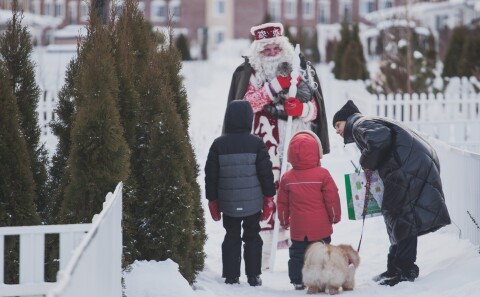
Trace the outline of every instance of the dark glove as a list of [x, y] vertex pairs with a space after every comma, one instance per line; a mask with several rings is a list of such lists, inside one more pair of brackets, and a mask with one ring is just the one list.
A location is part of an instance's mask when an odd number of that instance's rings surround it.
[[275, 207], [274, 198], [272, 197], [264, 197], [264, 201], [262, 210], [262, 214], [260, 218], [260, 221], [264, 221], [270, 218], [270, 217], [273, 213], [275, 211]]
[[284, 104], [284, 108], [287, 115], [292, 116], [301, 116], [303, 111], [303, 103], [298, 99], [294, 97], [291, 97], [287, 99]]
[[219, 221], [221, 218], [221, 214], [218, 207], [218, 200], [210, 200], [208, 204], [211, 215], [214, 221]]

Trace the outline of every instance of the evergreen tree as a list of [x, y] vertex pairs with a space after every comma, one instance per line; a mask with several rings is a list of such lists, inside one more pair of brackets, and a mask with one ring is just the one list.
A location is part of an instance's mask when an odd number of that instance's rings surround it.
[[[10, 76], [4, 63], [0, 61], [0, 162], [1, 166], [0, 175], [0, 226], [16, 226], [35, 225], [41, 222], [35, 210], [34, 198], [35, 196], [35, 186], [33, 176], [30, 167], [30, 161], [26, 142], [21, 132], [19, 124], [19, 113], [16, 101], [11, 88], [10, 81]], [[19, 247], [18, 238], [14, 237], [6, 237], [4, 243], [5, 268], [5, 283], [9, 284], [14, 283], [18, 283], [18, 262], [19, 264], [18, 253]]]
[[[137, 152], [141, 162], [142, 170], [137, 172], [143, 175], [139, 179], [139, 196], [144, 199], [141, 205], [141, 213], [144, 220], [138, 232], [138, 248], [141, 252], [141, 259], [156, 260], [164, 260], [169, 258], [179, 264], [180, 273], [192, 284], [199, 268], [203, 267], [203, 254], [192, 255], [195, 249], [203, 250], [203, 243], [195, 242], [195, 233], [203, 230], [196, 230], [195, 220], [204, 218], [195, 218], [195, 202], [192, 196], [192, 186], [185, 175], [185, 165], [188, 160], [189, 139], [186, 134], [184, 122], [177, 112], [176, 104], [172, 99], [174, 95], [172, 89], [168, 84], [168, 76], [172, 75], [163, 66], [168, 55], [162, 55], [152, 52], [151, 62], [146, 74], [150, 79], [144, 81], [141, 101], [145, 103], [142, 135], [142, 151]], [[200, 257], [199, 260], [191, 256]], [[202, 265], [196, 264], [200, 260]]]
[[[120, 79], [133, 80], [135, 89], [128, 92], [138, 94], [138, 114], [131, 160], [132, 175], [129, 180], [132, 190], [125, 195], [124, 204], [124, 254], [125, 264], [132, 263], [135, 259], [158, 260], [172, 259], [179, 264], [181, 273], [189, 282], [193, 282], [197, 273], [203, 269], [204, 261], [205, 224], [203, 210], [200, 199], [200, 190], [197, 181], [198, 169], [188, 133], [189, 109], [186, 93], [180, 74], [181, 64], [179, 51], [171, 44], [164, 44], [166, 38], [154, 34], [132, 0], [126, 0], [124, 4], [124, 10], [115, 27], [116, 61]], [[120, 65], [128, 60], [129, 65]], [[122, 122], [126, 119], [122, 115]]]
[[48, 200], [48, 193], [47, 186], [48, 174], [47, 170], [48, 164], [48, 154], [44, 146], [40, 141], [40, 128], [38, 124], [38, 119], [37, 108], [40, 94], [40, 90], [35, 81], [35, 77], [34, 64], [31, 60], [32, 48], [31, 41], [31, 37], [26, 27], [21, 26], [23, 15], [17, 11], [17, 2], [13, 3], [12, 18], [8, 21], [6, 31], [0, 36], [0, 55], [9, 71], [10, 75], [10, 86], [14, 93], [18, 105], [20, 128], [26, 140], [30, 166], [34, 180], [36, 209], [40, 214], [43, 220], [46, 220], [46, 204]]
[[[161, 56], [163, 65], [167, 65], [165, 79], [173, 93], [172, 99], [177, 107], [177, 112], [182, 122], [183, 133], [185, 140], [184, 144], [185, 154], [183, 157], [183, 165], [184, 177], [189, 187], [186, 192], [192, 208], [192, 215], [193, 225], [189, 225], [190, 231], [193, 237], [193, 242], [189, 250], [188, 258], [191, 259], [191, 268], [195, 274], [203, 269], [205, 255], [203, 249], [206, 239], [204, 214], [201, 202], [200, 186], [197, 181], [199, 170], [195, 155], [188, 132], [189, 130], [189, 106], [187, 98], [187, 94], [180, 75], [182, 65], [180, 59], [179, 53], [174, 47], [170, 46], [168, 50], [162, 51]], [[185, 274], [191, 274], [186, 269]]]
[[58, 95], [58, 103], [55, 109], [56, 119], [49, 124], [53, 134], [57, 137], [58, 141], [55, 153], [52, 158], [52, 165], [50, 168], [50, 181], [49, 186], [50, 200], [48, 204], [49, 213], [48, 218], [48, 224], [56, 224], [60, 222], [60, 211], [64, 196], [65, 188], [70, 183], [69, 175], [67, 175], [66, 168], [71, 146], [70, 135], [76, 108], [76, 98], [78, 98], [77, 89], [75, 85], [80, 62], [77, 58], [72, 59], [67, 67], [65, 77], [65, 83]]
[[[376, 93], [396, 93], [415, 92], [419, 93], [424, 92], [436, 91], [433, 87], [433, 83], [434, 75], [433, 70], [434, 62], [430, 61], [432, 54], [429, 50], [428, 36], [420, 36], [414, 32], [414, 29], [410, 27], [390, 27], [382, 34], [385, 38], [384, 42], [385, 48], [380, 63], [380, 71], [373, 80], [370, 90]], [[430, 58], [425, 55], [429, 54]], [[426, 38], [427, 42], [423, 42]]]
[[123, 233], [124, 253], [124, 265], [132, 264], [135, 259], [141, 258], [141, 254], [137, 249], [137, 239], [139, 227], [143, 220], [142, 215], [139, 211], [138, 203], [143, 197], [139, 199], [137, 178], [143, 167], [139, 164], [142, 157], [138, 158], [137, 151], [141, 151], [142, 145], [139, 135], [142, 125], [141, 118], [140, 88], [145, 78], [145, 73], [148, 63], [149, 53], [155, 50], [157, 37], [152, 32], [152, 28], [145, 20], [133, 1], [129, 0], [124, 2], [123, 10], [121, 15], [116, 23], [114, 32], [115, 56], [119, 86], [119, 102], [121, 121], [125, 131], [125, 136], [132, 152], [130, 160], [132, 173], [124, 186]]
[[175, 43], [175, 45], [179, 52], [180, 52], [182, 61], [186, 61], [191, 60], [190, 51], [188, 41], [185, 35], [184, 34], [180, 34], [176, 40]]
[[469, 77], [479, 73], [480, 71], [480, 36], [470, 35], [466, 40], [461, 56], [459, 63], [458, 72], [459, 76], [464, 76]]
[[335, 78], [340, 79], [341, 79], [342, 63], [343, 57], [351, 38], [351, 34], [348, 23], [344, 22], [343, 21], [341, 28], [340, 35], [341, 33], [341, 38], [339, 42], [338, 41], [337, 46], [335, 50], [335, 56], [334, 60], [335, 64], [332, 71], [334, 74]]
[[342, 58], [341, 63], [340, 79], [347, 80], [357, 80], [359, 79], [364, 80], [368, 78], [368, 72], [361, 42], [359, 36], [359, 29], [358, 24], [355, 24], [350, 34], [350, 41], [346, 48]]
[[426, 62], [429, 69], [434, 69], [436, 68], [437, 58], [437, 53], [435, 43], [435, 39], [434, 35], [430, 32], [429, 36], [427, 37], [425, 53]]
[[461, 57], [461, 53], [463, 53], [463, 49], [467, 38], [468, 33], [466, 27], [458, 27], [454, 28], [445, 57], [443, 63], [444, 65], [442, 73], [442, 77], [454, 77], [459, 76], [460, 69], [459, 68], [459, 61]]
[[78, 91], [77, 110], [71, 130], [71, 149], [67, 163], [67, 173], [71, 179], [66, 189], [62, 207], [62, 221], [68, 223], [78, 223], [89, 222], [93, 215], [101, 211], [106, 193], [113, 190], [119, 181], [124, 181], [128, 178], [129, 170], [129, 149], [124, 137], [117, 106], [118, 86], [115, 73], [115, 67], [110, 39], [107, 31], [101, 24], [100, 20], [91, 11], [89, 24], [87, 30], [87, 41], [88, 47], [82, 49], [81, 55], [84, 59], [78, 71]]

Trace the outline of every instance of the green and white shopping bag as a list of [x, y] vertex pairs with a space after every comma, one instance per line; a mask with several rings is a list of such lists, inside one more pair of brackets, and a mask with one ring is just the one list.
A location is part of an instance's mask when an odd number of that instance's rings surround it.
[[[348, 215], [350, 220], [357, 220], [362, 219], [362, 215], [364, 208], [364, 203], [366, 196], [366, 176], [364, 171], [349, 174], [345, 174], [345, 180]], [[371, 217], [381, 215], [381, 207], [383, 198], [384, 188], [383, 182], [379, 176], [378, 171], [373, 171], [370, 180], [370, 189], [368, 197], [367, 206], [365, 217]]]

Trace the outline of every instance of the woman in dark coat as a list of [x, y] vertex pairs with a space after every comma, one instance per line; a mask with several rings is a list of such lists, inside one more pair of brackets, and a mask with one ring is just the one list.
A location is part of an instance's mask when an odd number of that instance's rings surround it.
[[442, 227], [451, 223], [445, 202], [440, 175], [440, 164], [435, 151], [431, 145], [417, 133], [397, 122], [384, 118], [363, 116], [353, 102], [349, 100], [334, 116], [333, 123], [336, 133], [343, 137], [345, 144], [355, 142], [361, 153], [360, 164], [365, 170], [378, 170], [385, 187], [382, 206], [382, 212], [391, 244], [388, 256], [387, 270], [373, 279], [381, 284], [393, 286], [402, 281], [413, 281], [418, 277], [419, 269], [415, 264], [417, 251], [417, 237], [437, 230]]

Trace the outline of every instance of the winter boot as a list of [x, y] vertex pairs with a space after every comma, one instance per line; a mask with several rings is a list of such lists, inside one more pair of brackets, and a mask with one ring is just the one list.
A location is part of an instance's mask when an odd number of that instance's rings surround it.
[[239, 281], [239, 277], [231, 277], [233, 278], [227, 277], [225, 280], [225, 284], [237, 284], [241, 283]]
[[414, 265], [407, 269], [401, 269], [396, 275], [391, 278], [385, 279], [379, 283], [381, 285], [394, 286], [400, 282], [407, 281], [413, 282], [419, 275], [419, 268], [417, 265], [413, 264]]
[[260, 286], [262, 285], [262, 281], [260, 277], [261, 276], [249, 276], [248, 275], [247, 280], [250, 286]]
[[384, 272], [372, 278], [372, 280], [376, 282], [380, 282], [386, 279], [392, 278], [393, 277], [399, 273], [399, 269], [393, 264], [394, 260], [394, 257], [389, 254], [388, 253], [387, 266], [387, 270]]
[[295, 290], [304, 290], [306, 288], [304, 284], [302, 283], [294, 283], [293, 285]]

